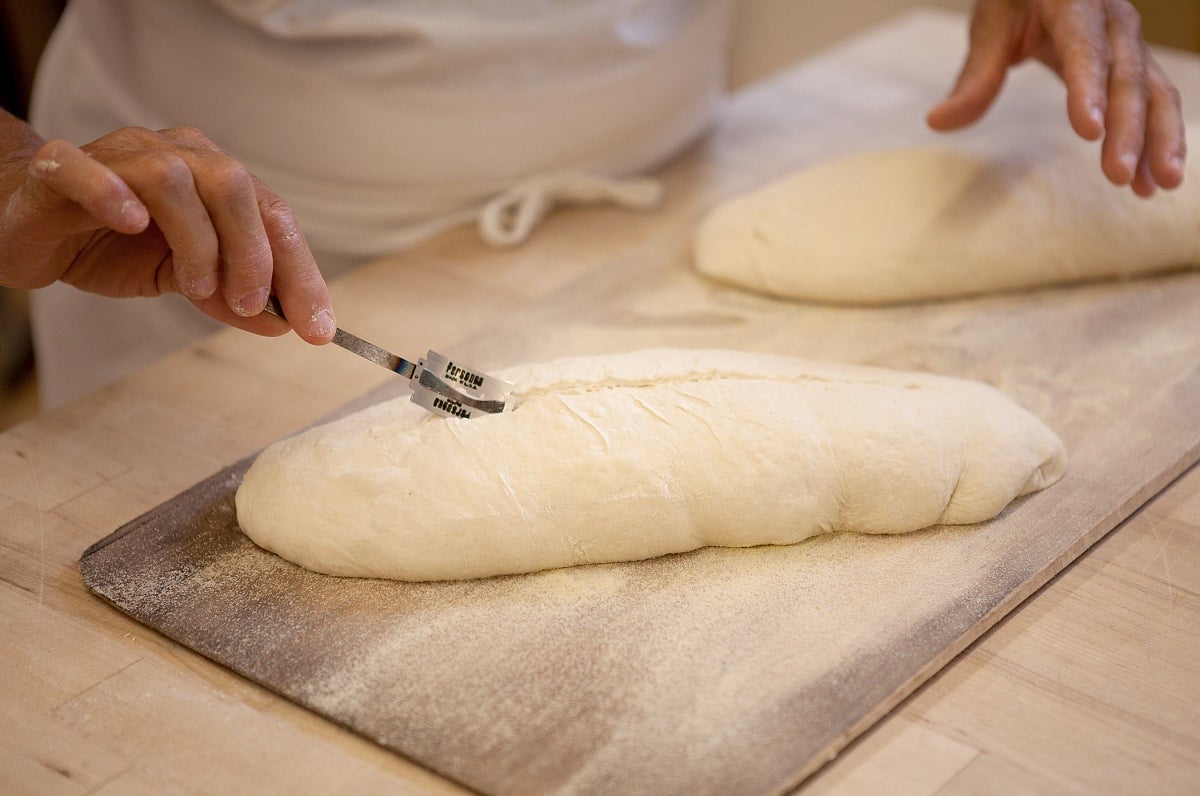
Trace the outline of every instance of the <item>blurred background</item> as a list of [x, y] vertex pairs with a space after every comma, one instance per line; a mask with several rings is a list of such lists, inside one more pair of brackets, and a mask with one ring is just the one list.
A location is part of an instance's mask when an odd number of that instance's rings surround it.
[[[737, 0], [737, 14], [730, 71], [730, 84], [736, 87], [763, 77], [802, 56], [908, 8], [921, 5], [967, 12], [973, 0], [841, 0], [837, 4], [810, 0]], [[37, 60], [65, 4], [65, 0], [0, 0], [0, 106], [24, 118]], [[27, 297], [23, 292], [0, 289], [0, 431], [34, 415], [37, 410], [36, 368], [30, 347]], [[1158, 44], [1200, 51], [1200, 3], [1193, 0], [1133, 0], [1142, 16], [1146, 39]]]

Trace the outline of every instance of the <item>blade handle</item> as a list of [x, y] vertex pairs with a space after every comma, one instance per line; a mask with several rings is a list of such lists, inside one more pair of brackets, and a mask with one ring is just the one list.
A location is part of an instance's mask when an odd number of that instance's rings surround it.
[[[338, 327], [331, 342], [340, 347], [402, 376], [411, 379], [416, 371], [416, 364], [405, 359]], [[282, 319], [287, 320], [276, 297], [272, 295], [267, 300], [265, 311]]]

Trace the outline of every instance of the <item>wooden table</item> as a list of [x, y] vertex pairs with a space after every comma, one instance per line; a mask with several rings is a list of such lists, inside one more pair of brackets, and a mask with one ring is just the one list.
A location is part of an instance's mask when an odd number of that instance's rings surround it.
[[[8, 792], [377, 791], [456, 792], [458, 787], [307, 712], [148, 630], [91, 595], [80, 581], [77, 560], [91, 542], [220, 469], [356, 397], [389, 377], [343, 353], [226, 331], [98, 394], [0, 435], [0, 657], [6, 670], [0, 681], [0, 790]], [[1187, 792], [1200, 775], [1200, 470], [1193, 468], [1004, 620], [805, 785], [809, 792], [1142, 791]], [[660, 217], [595, 210], [566, 212], [551, 220], [543, 240], [518, 252], [486, 252], [468, 230], [449, 234], [408, 255], [375, 264], [333, 285], [340, 317], [352, 329], [380, 342], [433, 341], [470, 359], [471, 341], [652, 238]], [[956, 19], [920, 14], [806, 64], [839, 75], [869, 72], [889, 56], [862, 44], [955, 41]], [[889, 102], [887, 93], [846, 97], [846, 119], [800, 118], [852, 137], [871, 133], [851, 128], [857, 102]], [[944, 54], [907, 67], [936, 96], [957, 53]], [[706, 172], [706, 160], [693, 154], [666, 173], [675, 196]], [[1200, 88], [1200, 62], [1168, 54], [1167, 66], [1182, 81]], [[758, 108], [771, 97], [769, 84], [756, 88]]]

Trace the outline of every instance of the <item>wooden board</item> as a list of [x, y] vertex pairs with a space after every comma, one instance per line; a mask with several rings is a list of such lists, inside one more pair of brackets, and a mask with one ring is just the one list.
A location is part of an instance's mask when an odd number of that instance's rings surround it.
[[[941, 88], [922, 83], [933, 48], [914, 49], [909, 60], [873, 63], [870, 52], [896, 52], [866, 36], [854, 58], [815, 60], [776, 84], [769, 104], [748, 93], [731, 106], [719, 134], [666, 173], [677, 199], [655, 220], [631, 247], [611, 254], [602, 265], [556, 281], [507, 327], [465, 343], [471, 359], [486, 364], [657, 345], [736, 347], [963, 375], [992, 382], [1047, 421], [1065, 439], [1072, 469], [1062, 484], [1011, 506], [997, 521], [971, 528], [935, 529], [901, 538], [834, 536], [787, 548], [704, 551], [635, 564], [594, 567], [469, 583], [413, 585], [337, 579], [307, 573], [256, 549], [238, 533], [229, 502], [239, 467], [202, 484], [89, 551], [82, 564], [88, 584], [133, 616], [307, 707], [475, 789], [499, 793], [551, 791], [773, 792], [798, 782], [1183, 469], [1200, 454], [1199, 274], [880, 310], [823, 308], [775, 301], [719, 287], [694, 276], [686, 267], [689, 234], [704, 207], [793, 167], [856, 148], [924, 139], [919, 112]], [[1067, 144], [1058, 85], [1026, 70], [987, 124], [960, 140], [982, 148], [1041, 134], [1047, 147]], [[565, 248], [553, 228], [573, 219], [552, 220], [547, 245], [498, 259], [497, 279], [508, 280]], [[943, 40], [962, 35], [959, 20], [937, 23], [913, 18]], [[869, 76], [839, 74], [831, 63], [862, 63]], [[880, 128], [882, 118], [914, 120]], [[796, 102], [779, 103], [781, 84]], [[805, 127], [811, 113], [824, 123]]]

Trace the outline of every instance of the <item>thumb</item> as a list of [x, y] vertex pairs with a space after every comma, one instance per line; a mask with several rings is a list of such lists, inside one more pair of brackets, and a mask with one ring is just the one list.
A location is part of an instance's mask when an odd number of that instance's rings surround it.
[[928, 125], [937, 131], [947, 131], [963, 127], [979, 119], [991, 105], [1000, 91], [1009, 67], [1014, 61], [1014, 43], [1017, 30], [1018, 13], [1010, 2], [982, 0], [976, 6], [971, 25], [969, 50], [955, 85], [947, 97], [929, 111], [926, 118]]
[[74, 256], [70, 241], [77, 236], [106, 226], [130, 235], [142, 231], [149, 223], [148, 210], [120, 177], [76, 147], [60, 139], [44, 143], [24, 168], [24, 175], [0, 210], [0, 283], [11, 287], [34, 288], [45, 286], [60, 277]]

